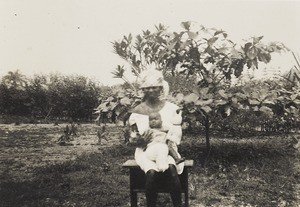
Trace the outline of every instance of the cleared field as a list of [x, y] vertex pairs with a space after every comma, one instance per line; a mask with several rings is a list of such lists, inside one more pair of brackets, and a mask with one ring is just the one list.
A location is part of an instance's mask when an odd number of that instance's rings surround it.
[[[103, 140], [99, 146], [97, 135], [98, 126], [91, 124], [78, 125], [78, 136], [72, 136], [73, 140], [68, 145], [62, 146], [58, 144], [57, 140], [62, 133], [66, 125], [23, 125], [0, 125], [0, 206], [116, 206], [129, 206], [129, 173], [121, 167], [122, 163], [128, 159], [133, 157], [134, 149], [125, 146], [121, 133], [122, 127], [108, 124], [109, 134], [109, 140]], [[200, 136], [184, 136], [182, 144], [179, 149], [182, 155], [196, 162], [190, 177], [190, 206], [299, 206], [299, 183], [300, 177], [299, 154], [299, 135], [295, 134], [287, 136], [257, 137], [238, 139], [230, 139], [212, 138], [212, 148], [209, 153], [205, 152], [204, 138]], [[169, 195], [159, 195], [159, 202], [161, 206], [171, 206]], [[145, 200], [144, 195], [139, 195], [140, 206], [144, 206]]]

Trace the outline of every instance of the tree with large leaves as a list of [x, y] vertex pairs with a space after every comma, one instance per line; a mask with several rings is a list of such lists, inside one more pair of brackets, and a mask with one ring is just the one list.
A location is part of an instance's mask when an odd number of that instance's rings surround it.
[[[138, 35], [134, 38], [131, 34], [124, 36], [122, 40], [113, 42], [114, 52], [131, 65], [131, 72], [136, 76], [150, 64], [155, 64], [158, 70], [162, 70], [165, 75], [169, 74], [174, 75], [184, 75], [187, 79], [192, 78], [195, 84], [188, 94], [184, 96], [179, 95], [177, 101], [183, 102], [184, 108], [189, 114], [194, 114], [205, 127], [207, 148], [210, 148], [209, 137], [210, 139], [209, 130], [211, 125], [211, 121], [218, 113], [229, 114], [232, 109], [239, 107], [246, 107], [241, 103], [246, 103], [243, 99], [248, 98], [247, 104], [251, 104], [253, 109], [270, 113], [268, 106], [255, 107], [256, 104], [267, 99], [264, 93], [256, 94], [253, 99], [244, 94], [234, 94], [230, 92], [231, 80], [232, 76], [239, 77], [246, 68], [259, 69], [259, 61], [266, 64], [271, 61], [271, 54], [274, 52], [280, 52], [287, 49], [282, 43], [274, 42], [267, 44], [262, 42], [263, 36], [257, 37], [253, 37], [245, 41], [242, 45], [238, 45], [228, 38], [228, 34], [225, 31], [212, 28], [207, 28], [201, 25], [194, 25], [190, 22], [182, 22], [182, 31], [176, 32], [171, 32], [163, 25], [159, 24], [154, 32], [147, 30]], [[122, 73], [115, 71], [112, 73], [118, 73], [120, 79], [125, 71], [124, 66], [118, 66]]]

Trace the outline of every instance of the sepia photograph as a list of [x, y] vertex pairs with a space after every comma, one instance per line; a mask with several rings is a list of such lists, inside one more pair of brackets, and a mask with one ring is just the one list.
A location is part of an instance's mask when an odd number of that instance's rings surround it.
[[0, 0], [0, 207], [265, 207], [300, 207], [300, 0], [151, 0]]

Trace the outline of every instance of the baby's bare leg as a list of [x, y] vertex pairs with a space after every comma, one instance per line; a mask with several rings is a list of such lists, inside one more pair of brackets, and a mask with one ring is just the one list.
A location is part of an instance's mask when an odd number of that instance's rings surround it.
[[176, 164], [179, 164], [185, 161], [185, 158], [180, 158], [178, 155], [178, 154], [173, 147], [173, 143], [174, 144], [172, 141], [168, 140], [167, 142], [169, 150], [169, 155], [174, 159]]

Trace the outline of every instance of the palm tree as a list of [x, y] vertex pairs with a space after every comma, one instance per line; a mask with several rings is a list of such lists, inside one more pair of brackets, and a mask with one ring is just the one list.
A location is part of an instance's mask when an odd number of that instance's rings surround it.
[[19, 89], [24, 89], [24, 88], [27, 84], [25, 76], [18, 71], [20, 70], [15, 70], [17, 71], [9, 71], [8, 74], [3, 77], [2, 81], [8, 88]]

